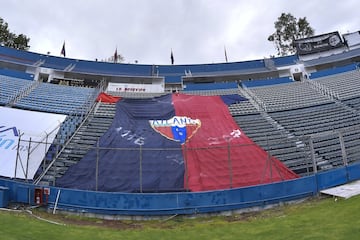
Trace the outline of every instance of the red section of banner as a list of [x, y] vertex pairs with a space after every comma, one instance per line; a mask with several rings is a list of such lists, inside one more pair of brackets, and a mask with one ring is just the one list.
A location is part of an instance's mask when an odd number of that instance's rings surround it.
[[195, 119], [200, 119], [201, 123], [200, 129], [183, 146], [183, 152], [186, 164], [186, 170], [184, 182], [184, 186], [192, 191], [202, 191], [240, 187], [262, 184], [291, 179], [299, 177], [278, 160], [274, 157], [269, 157], [266, 152], [245, 135], [233, 119], [227, 107], [219, 96], [196, 96], [181, 94], [173, 94], [173, 102], [175, 110], [177, 116], [185, 116]]
[[122, 98], [118, 96], [114, 96], [104, 93], [100, 93], [96, 100], [97, 101], [99, 102], [100, 101], [104, 103], [115, 103], [121, 99]]

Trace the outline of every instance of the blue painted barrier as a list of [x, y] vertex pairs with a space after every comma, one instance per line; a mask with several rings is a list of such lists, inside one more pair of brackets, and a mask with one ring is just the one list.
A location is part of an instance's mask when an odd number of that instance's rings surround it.
[[0, 208], [4, 208], [8, 206], [9, 198], [9, 188], [1, 186], [0, 187]]
[[[209, 213], [234, 210], [252, 207], [263, 207], [270, 204], [299, 199], [315, 195], [321, 190], [355, 180], [360, 179], [360, 164], [355, 164], [293, 180], [292, 180], [248, 187], [224, 190], [201, 192], [156, 193], [115, 193], [88, 191], [51, 187], [48, 188], [50, 192], [47, 197], [43, 191], [43, 203], [54, 209], [58, 192], [59, 196], [57, 205], [57, 209], [84, 213], [90, 213], [112, 215], [131, 215], [152, 216], [176, 214], [186, 214]], [[34, 192], [39, 186], [7, 179], [0, 179], [0, 185], [9, 188], [9, 201], [30, 204], [35, 204], [35, 199]]]

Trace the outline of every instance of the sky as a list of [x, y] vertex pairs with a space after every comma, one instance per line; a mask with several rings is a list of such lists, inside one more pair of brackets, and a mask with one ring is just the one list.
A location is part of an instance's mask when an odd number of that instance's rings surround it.
[[49, 55], [59, 56], [64, 42], [66, 46], [66, 57], [71, 58], [89, 60], [101, 60], [114, 56], [115, 50], [125, 58], [124, 63], [155, 64], [171, 64], [170, 55], [172, 50], [175, 64], [199, 64], [225, 62], [225, 50], [229, 61], [233, 62], [260, 59], [277, 54], [274, 45], [266, 39], [275, 31], [274, 23], [282, 13], [289, 13], [298, 18], [306, 17], [311, 26], [315, 29], [315, 35], [336, 31], [342, 34], [360, 31], [360, 19], [359, 15], [360, 1], [356, 0], [313, 0], [309, 1], [287, 0], [26, 0], [2, 0], [0, 7], [0, 16], [9, 26], [10, 31], [18, 34], [22, 33], [30, 37], [30, 51]]

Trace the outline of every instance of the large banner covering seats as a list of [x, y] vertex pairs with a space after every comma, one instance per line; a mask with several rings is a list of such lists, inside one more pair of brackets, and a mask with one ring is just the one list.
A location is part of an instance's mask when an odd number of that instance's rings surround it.
[[59, 129], [61, 124], [65, 120], [66, 115], [29, 111], [4, 107], [0, 107], [0, 176], [23, 179], [33, 179], [35, 174], [39, 167], [55, 137]]
[[193, 119], [200, 119], [201, 123], [201, 127], [197, 132], [186, 144], [187, 152], [186, 156], [187, 178], [183, 180], [191, 191], [200, 191], [220, 189], [226, 189], [267, 183], [296, 178], [297, 175], [284, 166], [279, 160], [269, 155], [249, 138], [245, 134], [233, 119], [227, 107], [220, 96], [194, 96], [178, 94], [173, 96], [173, 103], [176, 110], [176, 115], [180, 116], [185, 115]]
[[115, 192], [154, 192], [177, 191], [202, 191], [240, 187], [291, 179], [299, 177], [286, 167], [277, 159], [268, 155], [265, 151], [251, 141], [242, 131], [233, 119], [222, 97], [216, 96], [195, 96], [183, 94], [173, 94], [149, 99], [122, 99], [117, 103], [115, 117], [108, 131], [100, 138], [98, 146], [90, 150], [78, 164], [71, 166], [64, 176], [57, 180], [57, 186], [89, 190], [95, 190]]
[[[184, 165], [180, 143], [162, 136], [151, 127], [150, 121], [154, 119], [169, 119], [175, 116], [175, 110], [172, 104], [171, 95], [167, 95], [162, 97], [150, 99], [123, 99], [117, 103], [115, 117], [109, 129], [99, 140], [99, 147], [108, 149], [102, 149], [98, 151], [95, 149], [89, 151], [79, 163], [70, 167], [63, 177], [57, 180], [57, 186], [76, 188], [90, 190], [96, 190], [96, 174], [97, 156], [98, 158], [98, 190], [106, 191], [137, 192], [141, 191], [145, 192], [174, 191], [183, 191]], [[121, 148], [117, 150], [114, 148]]]

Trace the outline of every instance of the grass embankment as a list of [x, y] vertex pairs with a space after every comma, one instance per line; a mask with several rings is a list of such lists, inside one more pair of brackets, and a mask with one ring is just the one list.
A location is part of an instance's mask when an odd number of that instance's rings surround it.
[[20, 239], [33, 240], [50, 239], [54, 240], [75, 239], [79, 240], [86, 239], [188, 239], [306, 239], [358, 239], [360, 235], [360, 195], [347, 200], [340, 199], [336, 201], [332, 198], [309, 200], [303, 203], [294, 205], [286, 205], [259, 212], [234, 215], [230, 217], [215, 217], [190, 219], [179, 216], [167, 221], [109, 221], [97, 219], [89, 219], [65, 215], [51, 215], [37, 210], [35, 214], [47, 219], [62, 223], [66, 225], [55, 225], [35, 218], [26, 213], [19, 213], [0, 211], [0, 239]]

